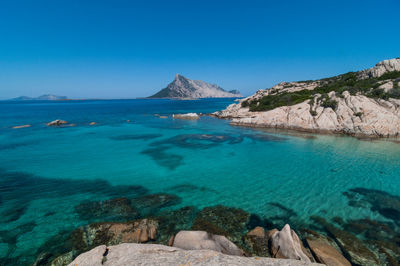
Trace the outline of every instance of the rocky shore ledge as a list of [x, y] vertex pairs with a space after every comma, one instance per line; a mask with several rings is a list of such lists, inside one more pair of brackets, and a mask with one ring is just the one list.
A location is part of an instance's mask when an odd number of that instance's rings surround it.
[[[139, 187], [130, 187], [130, 190], [136, 189], [140, 194], [131, 198], [114, 198], [97, 201], [83, 201], [75, 207], [76, 215], [87, 222], [75, 229], [59, 232], [49, 239], [37, 250], [33, 266], [90, 265], [189, 265], [289, 265], [310, 265], [317, 263], [328, 265], [400, 265], [400, 248], [399, 217], [400, 197], [376, 190], [354, 188], [343, 193], [349, 200], [349, 206], [369, 209], [385, 219], [344, 219], [340, 217], [326, 218], [311, 215], [309, 223], [301, 220], [295, 211], [278, 203], [268, 203], [270, 211], [278, 210], [280, 214], [262, 217], [237, 208], [220, 205], [205, 207], [200, 210], [190, 205], [176, 209], [171, 207], [181, 203], [181, 199], [176, 195], [163, 193], [151, 194], [143, 193]], [[0, 236], [14, 238], [20, 231], [14, 231]], [[4, 265], [16, 265], [16, 261], [11, 258]], [[186, 185], [176, 189], [201, 189]]]
[[314, 81], [282, 82], [271, 88], [257, 91], [254, 95], [241, 99], [238, 103], [229, 105], [225, 110], [213, 113], [216, 117], [231, 119], [233, 125], [297, 130], [310, 132], [325, 133], [338, 133], [358, 136], [379, 137], [397, 137], [400, 133], [400, 58], [381, 61], [375, 67], [357, 72], [352, 72], [329, 78]]
[[69, 265], [73, 266], [77, 265], [81, 266], [126, 265], [126, 266], [133, 265], [249, 265], [282, 266], [319, 265], [296, 260], [275, 259], [269, 258], [232, 256], [211, 250], [185, 250], [178, 248], [155, 244], [139, 244], [127, 243], [108, 247], [104, 245], [96, 247], [88, 252], [81, 254]]

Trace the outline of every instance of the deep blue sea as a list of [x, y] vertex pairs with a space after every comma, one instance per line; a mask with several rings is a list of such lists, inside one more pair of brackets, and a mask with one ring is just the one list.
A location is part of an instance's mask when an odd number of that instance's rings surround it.
[[[400, 215], [400, 143], [387, 140], [361, 140], [351, 137], [270, 131], [230, 126], [229, 121], [206, 116], [194, 121], [173, 119], [172, 114], [189, 112], [208, 113], [223, 109], [234, 99], [212, 99], [191, 101], [138, 99], [134, 100], [111, 100], [32, 102], [0, 102], [0, 263], [14, 257], [16, 264], [29, 264], [37, 255], [38, 251], [50, 238], [88, 223], [77, 214], [75, 206], [87, 200], [102, 200], [114, 197], [129, 197], [139, 190], [143, 193], [167, 193], [176, 195], [181, 198], [181, 202], [169, 208], [178, 208], [190, 205], [199, 209], [219, 204], [240, 208], [248, 212], [270, 220], [286, 218], [276, 224], [287, 222], [294, 226], [307, 226], [313, 223], [311, 216], [321, 216], [329, 221], [338, 216], [346, 221], [366, 218], [375, 221], [390, 224], [398, 231]], [[63, 119], [75, 125], [60, 127], [47, 127], [46, 123], [56, 119]], [[12, 129], [12, 126], [31, 124], [29, 128]], [[169, 117], [161, 118], [156, 114]], [[376, 203], [377, 194], [380, 201]]]

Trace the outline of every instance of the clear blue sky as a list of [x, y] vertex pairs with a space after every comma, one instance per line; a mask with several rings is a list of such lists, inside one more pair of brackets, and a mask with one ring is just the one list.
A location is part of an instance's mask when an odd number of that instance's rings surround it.
[[0, 98], [4, 99], [22, 95], [33, 96], [49, 93], [77, 98], [129, 98], [147, 96], [166, 86], [179, 73], [192, 79], [199, 79], [217, 84], [227, 90], [238, 89], [247, 96], [259, 89], [269, 87], [281, 81], [315, 79], [369, 67], [381, 60], [400, 56], [400, 0], [361, 0], [245, 1], [222, 0], [150, 1], [118, 1], [33, 0], [27, 1], [12, 0], [0, 2]]

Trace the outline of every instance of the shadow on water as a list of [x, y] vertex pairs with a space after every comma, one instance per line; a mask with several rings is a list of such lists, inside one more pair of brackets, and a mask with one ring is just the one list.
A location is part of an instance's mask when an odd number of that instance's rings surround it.
[[277, 142], [286, 140], [285, 138], [264, 134], [245, 134], [236, 136], [225, 134], [181, 134], [173, 137], [153, 142], [149, 144], [152, 148], [143, 150], [142, 153], [148, 155], [159, 165], [172, 170], [183, 164], [183, 156], [167, 152], [170, 149], [174, 147], [193, 150], [209, 149], [225, 143], [232, 145], [242, 143], [245, 137], [256, 141]]
[[186, 183], [182, 184], [181, 184], [170, 187], [165, 190], [168, 191], [172, 191], [176, 193], [187, 193], [206, 192], [211, 192], [216, 194], [220, 193], [218, 191], [204, 186], [197, 186], [192, 184]]
[[109, 137], [111, 138], [109, 139], [121, 141], [134, 140], [150, 140], [161, 137], [163, 135], [161, 134], [134, 134], [130, 135], [123, 135]]
[[[19, 237], [31, 232], [38, 226], [35, 221], [44, 217], [50, 222], [53, 216], [57, 219], [57, 211], [43, 211], [43, 213], [36, 212], [34, 217], [24, 220], [20, 219], [26, 212], [31, 202], [40, 199], [48, 199], [51, 205], [51, 199], [78, 194], [88, 194], [98, 195], [98, 198], [105, 198], [105, 200], [96, 201], [84, 200], [76, 206], [74, 210], [77, 215], [79, 224], [107, 221], [126, 221], [139, 218], [155, 216], [162, 210], [181, 203], [181, 198], [175, 195], [163, 193], [151, 194], [144, 186], [124, 185], [114, 186], [103, 180], [69, 180], [46, 178], [22, 172], [12, 172], [0, 170], [0, 194], [2, 198], [2, 204], [0, 208], [0, 223], [6, 224], [13, 229], [0, 230], [0, 243], [6, 243], [7, 250], [1, 253], [6, 256], [0, 258], [0, 265], [31, 265], [40, 252], [45, 251], [53, 257], [71, 249], [68, 239], [73, 229], [70, 224], [60, 224], [55, 236], [48, 238], [37, 252], [33, 246], [22, 252], [22, 248], [18, 242]], [[77, 218], [70, 217], [65, 219]]]
[[161, 146], [159, 147], [142, 150], [141, 153], [150, 156], [157, 164], [170, 170], [175, 170], [178, 166], [183, 165], [183, 161], [184, 157], [180, 155], [167, 152], [169, 148], [170, 147]]
[[[31, 201], [46, 198], [56, 198], [78, 194], [89, 193], [113, 197], [120, 195], [125, 195], [133, 197], [140, 195], [147, 194], [148, 190], [141, 186], [130, 185], [128, 186], [113, 186], [105, 180], [71, 180], [46, 178], [22, 172], [11, 172], [0, 170], [0, 193], [2, 200], [2, 210], [0, 218], [0, 222], [10, 222], [18, 220], [25, 212]], [[6, 202], [8, 206], [4, 206]]]

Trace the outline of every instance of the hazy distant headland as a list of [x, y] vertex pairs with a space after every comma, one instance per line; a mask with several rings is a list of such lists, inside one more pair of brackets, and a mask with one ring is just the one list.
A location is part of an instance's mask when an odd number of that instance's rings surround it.
[[60, 96], [49, 94], [45, 94], [38, 97], [34, 97], [22, 96], [16, 98], [8, 99], [11, 101], [32, 101], [36, 100], [45, 101], [62, 100], [69, 100], [67, 96]]

